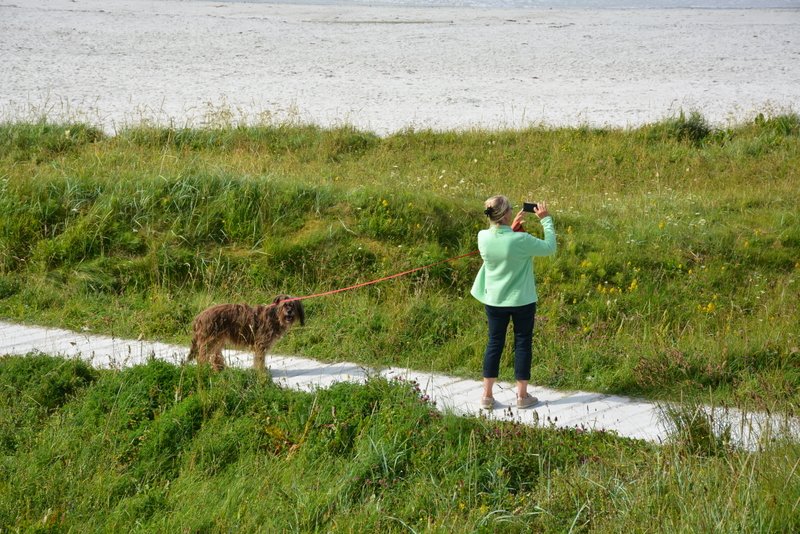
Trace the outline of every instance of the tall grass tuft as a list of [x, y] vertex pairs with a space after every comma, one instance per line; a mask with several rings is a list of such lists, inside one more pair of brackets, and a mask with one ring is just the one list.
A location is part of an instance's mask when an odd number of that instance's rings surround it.
[[0, 123], [0, 152], [4, 153], [6, 159], [19, 162], [30, 160], [42, 161], [74, 149], [102, 140], [105, 136], [101, 130], [95, 127], [80, 123], [52, 124], [45, 120], [35, 123]]
[[651, 136], [663, 135], [678, 141], [687, 141], [695, 146], [699, 146], [712, 134], [713, 130], [703, 115], [697, 111], [691, 111], [687, 117], [684, 111], [681, 111], [677, 117], [671, 118], [666, 120], [651, 130]]
[[702, 405], [673, 405], [666, 408], [666, 414], [672, 425], [673, 431], [673, 444], [686, 453], [702, 456], [725, 456], [733, 449], [730, 423], [720, 422], [708, 408]]

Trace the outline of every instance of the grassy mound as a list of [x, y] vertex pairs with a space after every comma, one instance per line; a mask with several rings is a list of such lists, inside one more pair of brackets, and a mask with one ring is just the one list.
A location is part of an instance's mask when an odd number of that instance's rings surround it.
[[[477, 231], [485, 226], [481, 201], [492, 194], [505, 193], [515, 201], [547, 199], [554, 213], [560, 248], [556, 257], [535, 263], [540, 296], [532, 380], [537, 384], [661, 398], [698, 398], [794, 412], [800, 398], [799, 283], [800, 259], [800, 121], [796, 115], [764, 118], [728, 130], [713, 129], [696, 113], [633, 130], [561, 129], [454, 132], [406, 131], [384, 138], [349, 128], [326, 130], [311, 126], [268, 125], [188, 129], [136, 127], [109, 137], [84, 124], [0, 124], [0, 316], [7, 319], [187, 343], [191, 318], [207, 305], [224, 301], [269, 302], [278, 293], [305, 295], [362, 282], [473, 251]], [[477, 377], [485, 341], [484, 311], [467, 293], [481, 260], [471, 257], [360, 290], [307, 301], [308, 327], [295, 330], [274, 349], [326, 360], [349, 360], [371, 365], [396, 365]], [[512, 378], [511, 355], [503, 359], [501, 379]], [[528, 230], [541, 231], [534, 218]]]
[[300, 531], [562, 532], [570, 530], [614, 532], [648, 527], [655, 531], [796, 531], [800, 525], [795, 509], [800, 493], [800, 446], [776, 442], [757, 455], [706, 445], [701, 437], [657, 447], [598, 432], [536, 428], [440, 414], [419, 394], [414, 384], [373, 379], [364, 385], [342, 384], [309, 395], [277, 388], [266, 375], [232, 369], [217, 374], [202, 366], [178, 367], [158, 361], [120, 371], [95, 371], [82, 363], [41, 355], [0, 358], [0, 524], [7, 531], [157, 532]]

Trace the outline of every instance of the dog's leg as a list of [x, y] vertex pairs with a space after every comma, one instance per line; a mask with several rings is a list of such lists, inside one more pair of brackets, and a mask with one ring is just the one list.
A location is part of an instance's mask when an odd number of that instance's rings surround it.
[[214, 370], [219, 371], [225, 368], [225, 361], [222, 354], [222, 350], [226, 343], [226, 339], [216, 339], [215, 342], [207, 347], [210, 358], [210, 362]]
[[197, 343], [198, 347], [196, 360], [198, 364], [206, 364], [211, 362], [209, 356], [213, 354], [215, 350], [215, 345], [219, 342], [213, 339], [203, 339]]
[[199, 354], [199, 348], [196, 336], [193, 336], [189, 353], [188, 354], [187, 361], [191, 361], [196, 359]]
[[224, 344], [224, 339], [215, 338], [206, 339], [199, 343], [199, 347], [197, 359], [197, 364], [211, 364], [215, 370], [220, 370], [225, 367], [224, 360], [221, 354], [221, 351]]
[[207, 352], [207, 342], [199, 342], [198, 347], [196, 358], [196, 362], [199, 364], [208, 363]]
[[259, 371], [265, 371], [265, 351], [255, 347], [254, 351], [253, 368]]
[[214, 353], [212, 363], [212, 368], [216, 371], [222, 371], [225, 367], [225, 361], [220, 349]]

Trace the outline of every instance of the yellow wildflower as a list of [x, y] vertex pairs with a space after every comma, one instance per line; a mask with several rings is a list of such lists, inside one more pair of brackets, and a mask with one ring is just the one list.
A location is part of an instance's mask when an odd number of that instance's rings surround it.
[[699, 304], [696, 309], [701, 312], [709, 314], [713, 313], [716, 309], [716, 304], [715, 306], [714, 302], [709, 302], [708, 304], [704, 305]]

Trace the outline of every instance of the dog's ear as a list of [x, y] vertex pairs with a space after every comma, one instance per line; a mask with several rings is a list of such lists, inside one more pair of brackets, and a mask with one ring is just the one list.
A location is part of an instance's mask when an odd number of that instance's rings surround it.
[[293, 302], [294, 305], [300, 321], [301, 326], [305, 326], [305, 316], [304, 307], [302, 303], [302, 301], [298, 300]]

